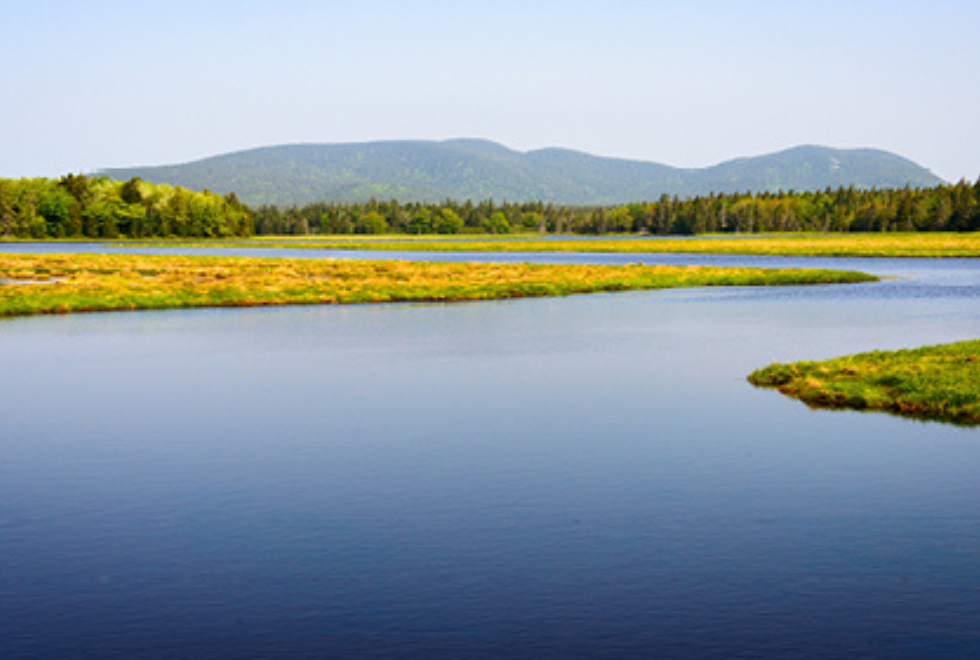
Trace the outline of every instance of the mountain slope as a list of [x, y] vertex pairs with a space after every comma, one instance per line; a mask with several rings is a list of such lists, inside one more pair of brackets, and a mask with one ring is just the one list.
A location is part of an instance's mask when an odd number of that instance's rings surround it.
[[868, 149], [846, 150], [807, 145], [763, 156], [733, 160], [703, 169], [682, 169], [651, 162], [599, 157], [576, 151], [553, 148], [521, 153], [486, 140], [459, 139], [444, 141], [397, 141], [339, 144], [303, 144], [266, 147], [222, 155], [180, 165], [107, 169], [100, 173], [119, 180], [136, 177], [156, 183], [167, 183], [195, 190], [234, 191], [246, 203], [304, 204], [316, 201], [362, 201], [370, 198], [435, 201], [446, 199], [541, 201], [580, 205], [607, 204], [656, 199], [664, 194], [686, 196], [716, 192], [806, 190], [853, 185], [859, 188], [924, 187], [942, 183], [940, 179], [913, 162], [888, 152]]
[[768, 191], [785, 190], [810, 190], [853, 185], [857, 188], [900, 188], [908, 184], [918, 187], [935, 186], [943, 181], [909, 160], [885, 151], [869, 149], [844, 150], [817, 146], [800, 146], [773, 154], [729, 161], [696, 172], [699, 189]]

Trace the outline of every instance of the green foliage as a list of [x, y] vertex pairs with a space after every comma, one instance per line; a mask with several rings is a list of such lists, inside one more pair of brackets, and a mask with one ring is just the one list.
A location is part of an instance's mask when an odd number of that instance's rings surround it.
[[409, 233], [414, 234], [426, 234], [433, 233], [432, 212], [427, 208], [422, 207], [415, 210], [409, 221], [408, 228]]
[[502, 211], [493, 212], [490, 217], [485, 219], [481, 222], [481, 226], [487, 233], [496, 234], [505, 234], [510, 232], [511, 228], [506, 216]]
[[224, 197], [132, 179], [125, 182], [69, 174], [56, 182], [43, 179], [0, 180], [0, 236], [24, 238], [221, 237], [259, 235], [327, 235], [401, 233], [420, 235], [472, 233], [505, 234], [515, 230], [596, 235], [628, 232], [657, 235], [784, 233], [795, 232], [819, 233], [972, 232], [980, 230], [980, 182], [917, 188], [859, 190], [853, 187], [807, 192], [747, 194], [720, 194], [684, 199], [664, 195], [655, 201], [605, 207], [560, 206], [542, 201], [498, 204], [489, 199], [481, 202], [445, 200], [437, 204], [373, 200], [355, 203], [315, 203], [300, 207], [262, 206], [253, 211], [242, 204], [233, 192]]
[[980, 231], [980, 180], [976, 186], [963, 182], [926, 189], [858, 190], [852, 187], [812, 192], [713, 195], [686, 199], [663, 196], [655, 201], [608, 207], [573, 207], [535, 202], [495, 204], [491, 199], [481, 202], [444, 200], [438, 204], [385, 202], [330, 204], [322, 202], [301, 207], [262, 206], [256, 213], [257, 234], [305, 234], [298, 228], [305, 221], [312, 233], [335, 234], [351, 233], [354, 221], [370, 211], [382, 215], [390, 231], [412, 234], [463, 233], [507, 234], [515, 228], [533, 231], [597, 235], [634, 232], [657, 235], [738, 234], [803, 232], [866, 233]]
[[39, 179], [0, 179], [0, 237], [31, 239], [58, 238], [86, 238], [99, 239], [159, 237], [247, 237], [253, 233], [251, 212], [233, 197], [223, 198], [208, 192], [199, 193], [164, 185], [155, 185], [136, 179], [119, 182], [102, 177], [92, 178], [81, 175], [69, 174], [59, 180]]
[[970, 425], [980, 425], [980, 340], [962, 342], [907, 350], [870, 352], [818, 362], [801, 362], [786, 364], [775, 364], [752, 373], [747, 379], [755, 385], [779, 388], [782, 393], [799, 399], [813, 407], [881, 410], [904, 415]]
[[136, 178], [131, 178], [120, 187], [119, 192], [122, 201], [128, 204], [141, 204], [143, 200], [143, 196], [140, 187], [140, 180]]
[[461, 232], [464, 226], [463, 221], [456, 212], [449, 208], [440, 208], [436, 215], [435, 228], [437, 233], [442, 234], [457, 234]]
[[62, 238], [77, 230], [71, 221], [73, 208], [76, 204], [75, 198], [63, 188], [57, 187], [47, 187], [42, 191], [37, 200], [36, 207], [36, 212], [44, 218], [47, 237]]
[[355, 226], [355, 233], [360, 234], [384, 234], [388, 229], [388, 225], [384, 217], [376, 211], [370, 211], [359, 218]]

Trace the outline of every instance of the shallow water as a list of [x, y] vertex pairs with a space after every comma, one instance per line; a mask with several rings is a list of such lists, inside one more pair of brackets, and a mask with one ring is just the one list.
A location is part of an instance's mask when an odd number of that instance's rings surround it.
[[[650, 255], [650, 262], [837, 266], [890, 276], [883, 283], [826, 287], [675, 290], [482, 303], [175, 311], [17, 319], [0, 322], [0, 657], [977, 657], [980, 650], [980, 431], [874, 414], [817, 411], [745, 382], [747, 372], [776, 360], [815, 359], [868, 349], [923, 345], [980, 336], [979, 260], [821, 260]], [[533, 255], [546, 261], [636, 262], [642, 255]]]

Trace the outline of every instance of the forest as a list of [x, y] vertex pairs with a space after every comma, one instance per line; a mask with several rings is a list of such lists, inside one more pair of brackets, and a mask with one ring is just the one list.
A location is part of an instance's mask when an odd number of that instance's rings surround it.
[[657, 235], [688, 235], [721, 233], [802, 232], [975, 231], [980, 229], [980, 179], [974, 184], [962, 182], [929, 188], [916, 188], [859, 190], [853, 187], [806, 192], [723, 194], [685, 198], [664, 195], [657, 201], [598, 207], [563, 206], [538, 202], [525, 203], [465, 202], [447, 200], [439, 204], [384, 202], [374, 200], [363, 203], [339, 204], [316, 203], [298, 207], [261, 206], [254, 210], [255, 233], [261, 235], [352, 234], [445, 234], [468, 233], [505, 234], [514, 232], [565, 233], [600, 235], [615, 233], [645, 233]]
[[59, 179], [0, 179], [0, 237], [28, 239], [65, 238], [204, 238], [245, 237], [253, 235], [454, 234], [567, 233], [593, 235], [637, 233], [663, 235], [794, 232], [883, 232], [980, 231], [980, 180], [926, 188], [877, 189], [861, 190], [851, 187], [812, 192], [720, 194], [682, 198], [666, 195], [655, 201], [596, 207], [566, 206], [540, 202], [504, 203], [447, 200], [438, 204], [370, 200], [362, 203], [317, 203], [282, 208], [268, 204], [250, 210], [232, 193], [221, 195], [131, 179], [123, 182], [71, 173]]
[[122, 182], [102, 177], [69, 174], [57, 180], [44, 178], [0, 179], [0, 238], [45, 239], [179, 237], [245, 237], [252, 235], [253, 225], [251, 210], [239, 203], [234, 193], [222, 196], [207, 192], [194, 192], [183, 188], [145, 182], [135, 178]]

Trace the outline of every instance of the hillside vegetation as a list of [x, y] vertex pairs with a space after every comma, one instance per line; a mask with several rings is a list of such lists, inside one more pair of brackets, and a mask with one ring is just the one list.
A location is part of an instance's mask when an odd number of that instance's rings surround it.
[[685, 169], [652, 162], [599, 157], [565, 149], [545, 149], [523, 153], [484, 140], [451, 140], [447, 141], [395, 141], [346, 144], [312, 144], [273, 146], [222, 155], [180, 165], [107, 169], [101, 173], [122, 181], [133, 177], [200, 190], [234, 191], [248, 204], [300, 205], [315, 202], [361, 202], [373, 199], [396, 199], [401, 202], [454, 200], [539, 201], [570, 205], [608, 205], [656, 199], [665, 194], [685, 197], [715, 193], [797, 191], [854, 186], [859, 189], [935, 186], [943, 181], [914, 162], [885, 151], [866, 149], [847, 150], [807, 145], [772, 154], [734, 160], [701, 169]]

